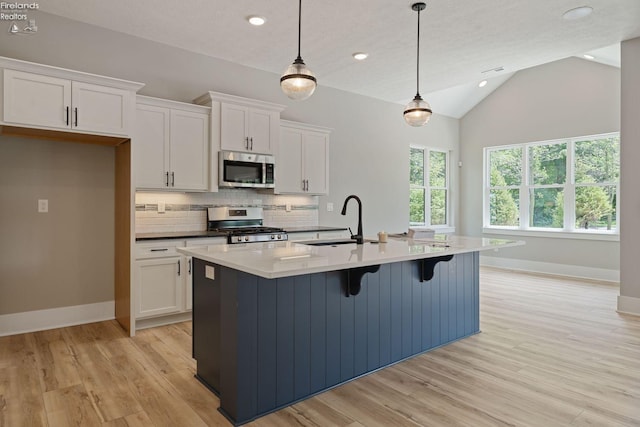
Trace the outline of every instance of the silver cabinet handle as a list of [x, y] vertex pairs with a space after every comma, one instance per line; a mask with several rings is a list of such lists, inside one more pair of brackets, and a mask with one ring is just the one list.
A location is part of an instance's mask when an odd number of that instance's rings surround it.
[[161, 252], [168, 251], [168, 248], [160, 248], [158, 249], [152, 249], [149, 251], [154, 252]]
[[172, 179], [171, 186], [174, 187], [175, 187], [175, 173], [173, 172], [171, 172]]
[[165, 180], [167, 188], [169, 185], [169, 173], [167, 170], [166, 175], [166, 180]]
[[302, 183], [302, 190], [305, 191], [305, 181], [303, 178]]
[[188, 273], [190, 276], [192, 272], [191, 268], [192, 270], [192, 259], [189, 259], [188, 262]]
[[177, 262], [178, 266], [178, 270], [177, 273], [179, 277], [181, 274], [181, 263], [179, 259]]
[[245, 137], [245, 149], [249, 150], [249, 137], [247, 137], [249, 136]]
[[251, 137], [250, 140], [250, 149], [252, 152], [253, 148], [253, 137]]

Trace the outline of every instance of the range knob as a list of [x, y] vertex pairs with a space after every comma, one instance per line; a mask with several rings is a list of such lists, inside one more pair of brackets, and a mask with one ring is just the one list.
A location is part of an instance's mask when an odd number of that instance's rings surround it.
[[237, 242], [241, 242], [242, 241], [242, 237], [240, 236], [237, 237]]
[[282, 239], [282, 236], [281, 235], [277, 235], [277, 239], [280, 240]]
[[277, 237], [274, 235], [270, 235], [270, 239], [273, 240]]
[[248, 242], [249, 240], [249, 236], [245, 236], [244, 238], [245, 242]]

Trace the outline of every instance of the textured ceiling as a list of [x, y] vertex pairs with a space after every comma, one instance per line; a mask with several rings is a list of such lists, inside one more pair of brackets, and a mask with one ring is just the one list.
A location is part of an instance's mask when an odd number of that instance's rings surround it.
[[[431, 0], [421, 15], [421, 48], [420, 91], [438, 113], [460, 117], [492, 89], [518, 70], [617, 44], [621, 41], [640, 36], [640, 0]], [[48, 0], [39, 4], [42, 11], [279, 74], [296, 58], [298, 1], [293, 0], [108, 0]], [[302, 57], [317, 76], [319, 84], [403, 104], [415, 95], [416, 37], [417, 13], [411, 10], [412, 1], [374, 0], [305, 0], [302, 4]], [[562, 12], [586, 4], [594, 8], [591, 16], [575, 21], [562, 20]], [[245, 18], [253, 14], [265, 16], [268, 22], [260, 28], [249, 25]], [[486, 78], [493, 79], [484, 94], [474, 89], [479, 81]], [[351, 54], [358, 51], [369, 52], [369, 58], [361, 63], [353, 60]], [[482, 73], [503, 66], [505, 71]], [[433, 102], [424, 95], [433, 93]]]

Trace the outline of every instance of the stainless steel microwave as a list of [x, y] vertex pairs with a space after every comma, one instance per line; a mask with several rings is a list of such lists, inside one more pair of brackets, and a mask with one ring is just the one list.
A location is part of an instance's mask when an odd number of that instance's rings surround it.
[[219, 187], [267, 188], [274, 188], [274, 176], [275, 158], [270, 155], [241, 152], [223, 151], [219, 151]]

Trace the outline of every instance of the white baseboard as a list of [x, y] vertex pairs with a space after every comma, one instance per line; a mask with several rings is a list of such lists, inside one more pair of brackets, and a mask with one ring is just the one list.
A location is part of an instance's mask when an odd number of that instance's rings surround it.
[[104, 302], [82, 305], [32, 311], [0, 315], [0, 336], [4, 336], [44, 330], [114, 319], [115, 317], [115, 304], [113, 300]]
[[629, 314], [633, 315], [640, 316], [640, 298], [619, 295], [618, 300], [617, 311], [620, 313]]
[[480, 255], [480, 265], [520, 271], [548, 274], [578, 278], [619, 283], [620, 279], [620, 274], [619, 270], [614, 270], [581, 266], [552, 263], [541, 262], [510, 258], [505, 258]]

